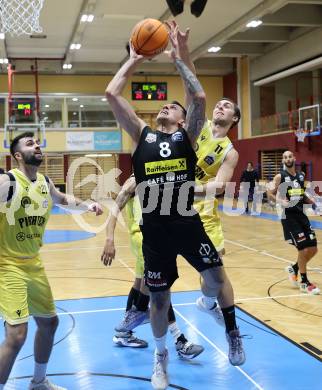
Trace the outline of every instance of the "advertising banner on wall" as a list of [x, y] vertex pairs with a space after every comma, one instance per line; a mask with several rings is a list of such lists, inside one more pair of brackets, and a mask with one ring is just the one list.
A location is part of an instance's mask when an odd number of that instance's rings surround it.
[[121, 151], [122, 147], [122, 140], [121, 131], [91, 132], [74, 132], [66, 132], [66, 149], [70, 151]]
[[95, 132], [94, 135], [94, 150], [98, 150], [96, 151], [102, 150], [117, 151], [122, 149], [122, 141], [121, 132], [119, 131], [111, 131], [107, 132]]
[[83, 151], [94, 150], [94, 141], [93, 132], [66, 132], [66, 148], [67, 150], [76, 151]]

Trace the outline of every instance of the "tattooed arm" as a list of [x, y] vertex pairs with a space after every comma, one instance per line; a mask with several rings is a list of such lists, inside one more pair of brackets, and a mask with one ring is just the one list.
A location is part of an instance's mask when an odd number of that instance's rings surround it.
[[191, 97], [191, 102], [188, 108], [185, 127], [193, 147], [204, 125], [205, 119], [206, 100], [206, 96], [202, 87], [196, 76], [192, 72], [184, 63], [181, 59], [177, 58], [176, 57], [175, 62], [176, 67], [182, 78]]
[[199, 135], [203, 127], [205, 119], [206, 98], [205, 93], [199, 81], [194, 73], [194, 68], [190, 65], [190, 69], [184, 61], [182, 46], [186, 44], [185, 39], [178, 39], [180, 32], [177, 23], [169, 23], [168, 26], [170, 30], [169, 35], [172, 47], [169, 55], [176, 67], [185, 85], [186, 94], [190, 96], [190, 103], [188, 109], [186, 120], [185, 128], [192, 144], [194, 147], [195, 142]]

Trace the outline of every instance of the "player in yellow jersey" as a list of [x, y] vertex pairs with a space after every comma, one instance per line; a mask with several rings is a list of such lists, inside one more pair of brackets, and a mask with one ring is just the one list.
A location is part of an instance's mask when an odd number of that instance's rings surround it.
[[[228, 131], [238, 123], [240, 119], [240, 111], [237, 105], [229, 99], [224, 98], [217, 102], [213, 111], [213, 115], [212, 120], [207, 122], [198, 139], [197, 146], [197, 154], [198, 160], [196, 168], [196, 200], [194, 206], [199, 213], [206, 232], [218, 251], [224, 254], [224, 240], [220, 218], [218, 214], [218, 201], [215, 196], [223, 192], [227, 183], [231, 180], [233, 173], [238, 161], [238, 154], [227, 136]], [[201, 286], [202, 292], [208, 292], [198, 299], [196, 303], [199, 309], [211, 315], [216, 319], [218, 311], [217, 300], [218, 300], [224, 318], [226, 330], [226, 335], [229, 346], [229, 360], [234, 365], [239, 365], [243, 364], [246, 358], [241, 339], [240, 333], [236, 323], [233, 288], [224, 268], [220, 267], [221, 283], [219, 294], [211, 296], [209, 289], [204, 280], [201, 281]], [[205, 198], [198, 199], [198, 194]]]
[[[11, 155], [18, 162], [18, 168], [12, 170], [0, 177], [0, 204], [1, 208], [0, 221], [0, 313], [5, 322], [5, 339], [0, 346], [0, 390], [4, 387], [16, 358], [26, 339], [29, 315], [34, 316], [37, 326], [34, 349], [35, 366], [34, 375], [28, 389], [47, 390], [65, 390], [49, 382], [46, 377], [46, 369], [51, 352], [58, 321], [52, 294], [39, 254], [43, 236], [50, 212], [53, 203], [66, 205], [71, 204], [82, 205], [82, 201], [58, 191], [51, 180], [38, 172], [38, 168], [44, 158], [38, 142], [30, 131], [19, 135], [12, 142], [10, 148]], [[99, 216], [103, 211], [98, 203], [91, 203], [85, 207]]]
[[[148, 319], [149, 291], [144, 282], [144, 260], [142, 250], [142, 241], [143, 239], [139, 224], [142, 216], [141, 207], [137, 196], [135, 196], [135, 190], [136, 184], [134, 176], [130, 176], [123, 186], [116, 199], [116, 207], [112, 211], [110, 218], [107, 225], [107, 232], [106, 243], [101, 258], [105, 265], [110, 265], [115, 257], [114, 233], [116, 226], [118, 213], [125, 207], [127, 218], [127, 224], [129, 229], [132, 252], [136, 259], [135, 276], [135, 280], [128, 297], [127, 305], [123, 320], [115, 329], [116, 333], [112, 341], [121, 346], [139, 348], [143, 348], [148, 346], [146, 342], [133, 336], [133, 330], [147, 319]], [[194, 358], [203, 352], [204, 348], [200, 345], [194, 344], [188, 341], [178, 327], [171, 303], [168, 314], [169, 328], [170, 332], [173, 337], [178, 355], [183, 358], [188, 359]]]

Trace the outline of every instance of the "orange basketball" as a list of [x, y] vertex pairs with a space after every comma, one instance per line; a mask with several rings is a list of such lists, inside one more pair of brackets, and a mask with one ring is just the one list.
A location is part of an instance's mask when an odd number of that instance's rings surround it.
[[145, 56], [152, 56], [160, 53], [165, 50], [168, 44], [169, 37], [167, 28], [163, 23], [158, 20], [149, 18], [150, 19], [145, 19], [137, 24], [134, 28], [131, 35], [131, 42], [136, 53]]

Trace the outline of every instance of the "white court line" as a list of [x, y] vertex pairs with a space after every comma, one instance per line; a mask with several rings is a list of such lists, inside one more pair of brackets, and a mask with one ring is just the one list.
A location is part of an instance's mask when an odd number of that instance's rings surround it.
[[[261, 250], [245, 245], [242, 244], [236, 241], [225, 239], [225, 241], [233, 245], [238, 246], [251, 251], [256, 252], [265, 256], [271, 257], [277, 260], [279, 260], [285, 262], [289, 264], [292, 263], [292, 260], [286, 259], [282, 257], [277, 256], [270, 253], [265, 250]], [[321, 268], [317, 268], [307, 267], [308, 270], [319, 272], [322, 272]]]
[[[252, 301], [270, 299], [288, 298], [299, 297], [305, 298], [310, 297], [318, 297], [318, 295], [300, 294], [295, 294], [291, 295], [283, 295], [275, 296], [253, 297], [236, 299], [235, 301], [238, 305], [238, 302], [247, 301]], [[66, 315], [86, 314], [93, 313], [109, 312], [116, 311], [121, 311], [125, 310], [125, 307], [120, 307], [122, 308], [117, 308], [89, 310], [70, 312], [68, 312], [56, 313], [61, 316]], [[191, 306], [195, 305], [195, 302], [187, 302], [189, 303], [185, 303], [173, 304], [174, 307], [181, 306]]]
[[115, 259], [118, 261], [126, 268], [127, 268], [129, 272], [130, 270], [130, 274], [131, 272], [134, 276], [136, 275], [132, 268], [129, 267], [125, 262], [118, 258], [119, 259]]
[[[174, 309], [175, 313], [183, 319], [190, 327], [206, 341], [218, 352], [227, 360], [229, 360], [227, 355], [215, 344], [207, 337], [197, 328], [186, 318], [176, 309]], [[260, 390], [264, 390], [264, 388], [262, 387], [249, 376], [244, 370], [237, 366], [231, 366], [237, 369], [243, 375], [258, 389]]]

